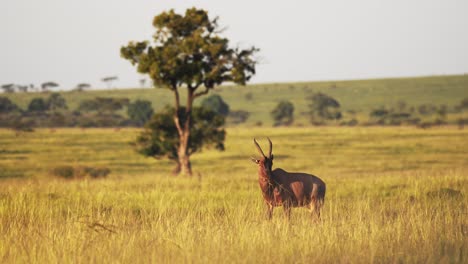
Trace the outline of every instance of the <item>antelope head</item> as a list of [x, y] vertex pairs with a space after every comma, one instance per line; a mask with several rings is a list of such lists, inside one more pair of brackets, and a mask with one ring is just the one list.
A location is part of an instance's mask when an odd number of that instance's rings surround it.
[[270, 178], [271, 176], [272, 167], [273, 163], [272, 144], [271, 140], [268, 137], [269, 145], [269, 149], [268, 156], [265, 155], [255, 138], [254, 139], [254, 143], [256, 147], [257, 150], [261, 156], [260, 159], [252, 158], [251, 159], [254, 163], [258, 164], [264, 171], [267, 177]]

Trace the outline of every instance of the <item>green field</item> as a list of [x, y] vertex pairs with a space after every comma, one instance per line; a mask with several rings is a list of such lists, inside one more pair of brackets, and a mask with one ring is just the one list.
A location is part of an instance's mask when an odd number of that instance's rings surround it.
[[[273, 122], [269, 114], [280, 100], [289, 100], [295, 104], [295, 126], [300, 126], [309, 124], [307, 115], [302, 114], [308, 111], [309, 102], [305, 99], [310, 94], [320, 92], [330, 95], [338, 100], [346, 118], [357, 118], [362, 123], [368, 120], [370, 110], [380, 107], [394, 107], [400, 102], [405, 102], [408, 107], [416, 107], [422, 104], [446, 105], [450, 109], [459, 104], [461, 100], [468, 97], [468, 75], [455, 75], [451, 76], [441, 76], [410, 78], [378, 79], [372, 80], [337, 81], [266, 84], [258, 84], [243, 86], [224, 86], [216, 88], [214, 93], [220, 94], [230, 106], [231, 110], [244, 110], [252, 113], [245, 126], [251, 126], [260, 122], [265, 126], [270, 126]], [[128, 98], [132, 101], [138, 99], [151, 100], [154, 108], [158, 110], [169, 104], [173, 103], [173, 95], [168, 89], [120, 89], [116, 90], [107, 90], [80, 92], [63, 92], [70, 109], [76, 109], [81, 101], [98, 97], [109, 97]], [[25, 110], [33, 97], [49, 97], [48, 93], [16, 93], [6, 95]], [[356, 112], [350, 116], [349, 111]], [[201, 102], [197, 99], [196, 104]]]
[[[390, 128], [370, 127], [346, 128], [342, 127], [254, 128], [237, 127], [227, 129], [226, 152], [208, 150], [193, 156], [194, 178], [170, 177], [171, 163], [142, 157], [136, 154], [129, 144], [138, 133], [138, 129], [59, 129], [55, 131], [43, 129], [17, 136], [11, 130], [0, 130], [0, 263], [177, 263], [184, 262], [207, 263], [256, 263], [260, 262], [299, 263], [466, 263], [468, 258], [468, 131], [449, 127], [425, 130], [407, 127]], [[280, 208], [275, 210], [273, 220], [267, 221], [257, 181], [256, 166], [249, 159], [257, 154], [251, 140], [256, 137], [266, 146], [266, 135], [274, 142], [275, 167], [317, 174], [328, 184], [322, 222], [313, 224], [306, 209], [293, 209], [291, 221], [286, 220]], [[50, 170], [59, 165], [106, 166], [113, 172], [105, 179], [64, 180], [50, 175]], [[234, 97], [235, 90], [228, 87], [221, 92]], [[260, 98], [262, 88], [257, 86], [254, 98]], [[458, 100], [455, 96], [441, 99], [449, 103]], [[416, 100], [429, 100], [426, 93]]]

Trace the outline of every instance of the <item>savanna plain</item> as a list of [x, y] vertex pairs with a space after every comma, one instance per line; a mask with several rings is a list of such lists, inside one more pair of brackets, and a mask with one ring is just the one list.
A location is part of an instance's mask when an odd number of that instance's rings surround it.
[[[169, 161], [146, 158], [136, 153], [130, 144], [138, 134], [139, 129], [38, 129], [34, 132], [17, 135], [10, 130], [0, 130], [0, 263], [11, 263], [271, 263], [466, 263], [468, 259], [468, 197], [468, 131], [449, 126], [424, 129], [409, 127], [328, 127], [282, 128], [260, 127], [231, 127], [227, 129], [226, 151], [207, 150], [192, 156], [194, 177], [171, 177], [172, 165]], [[257, 181], [257, 167], [249, 158], [257, 155], [252, 139], [256, 137], [262, 146], [267, 147], [267, 135], [273, 141], [274, 167], [315, 174], [327, 182], [327, 193], [320, 223], [312, 222], [307, 209], [293, 209], [290, 221], [283, 214], [282, 209], [276, 209], [272, 220], [266, 220], [265, 208]], [[106, 166], [112, 171], [105, 179], [85, 179], [66, 180], [49, 175], [56, 165], [91, 166]]]

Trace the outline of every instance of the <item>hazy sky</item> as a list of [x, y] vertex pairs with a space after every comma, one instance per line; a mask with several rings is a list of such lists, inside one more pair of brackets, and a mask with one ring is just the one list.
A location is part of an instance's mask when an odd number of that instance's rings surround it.
[[108, 76], [119, 76], [118, 87], [136, 87], [140, 78], [131, 64], [120, 57], [119, 48], [130, 41], [151, 39], [153, 33], [152, 18], [161, 12], [173, 8], [180, 13], [193, 6], [208, 10], [211, 17], [220, 16], [220, 25], [228, 28], [223, 35], [230, 39], [232, 45], [247, 47], [253, 45], [260, 48], [258, 72], [252, 81], [256, 83], [272, 82], [328, 80], [468, 73], [468, 0], [305, 0], [273, 1], [243, 0], [231, 1], [209, 0], [203, 1], [109, 0], [0, 0], [0, 31], [1, 35], [0, 64], [0, 83], [39, 84], [46, 81], [56, 81], [66, 90], [81, 82], [91, 83], [95, 87], [105, 87], [100, 78]]

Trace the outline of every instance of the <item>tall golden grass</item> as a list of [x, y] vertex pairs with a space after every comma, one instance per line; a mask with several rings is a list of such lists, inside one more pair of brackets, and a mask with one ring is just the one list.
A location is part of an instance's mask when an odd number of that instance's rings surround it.
[[[17, 137], [10, 131], [0, 129], [0, 255], [1, 263], [177, 263], [184, 262], [207, 263], [222, 262], [239, 263], [275, 262], [284, 263], [393, 263], [467, 263], [468, 211], [468, 132], [453, 128], [422, 130], [411, 128], [326, 128], [233, 128], [228, 130], [225, 153], [211, 150], [192, 156], [196, 177], [170, 177], [171, 163], [141, 157], [132, 150], [130, 144], [138, 130], [73, 129], [43, 130]], [[289, 222], [280, 209], [275, 210], [273, 220], [266, 220], [264, 206], [256, 178], [256, 167], [248, 158], [256, 153], [251, 140], [256, 136], [262, 144], [266, 135], [274, 142], [275, 167], [317, 174], [327, 183], [327, 194], [321, 223], [313, 223], [306, 209], [294, 209]], [[65, 164], [107, 166], [113, 171], [107, 179], [64, 180], [48, 175], [53, 167]]]

